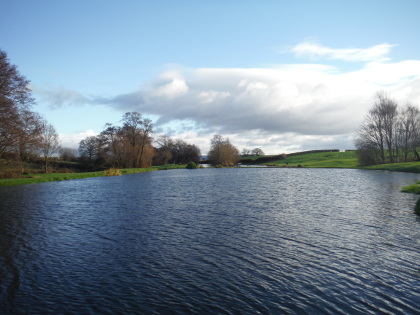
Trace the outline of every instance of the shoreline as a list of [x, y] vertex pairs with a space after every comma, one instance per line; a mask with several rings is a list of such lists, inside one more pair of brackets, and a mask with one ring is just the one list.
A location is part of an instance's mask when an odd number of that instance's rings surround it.
[[[272, 161], [265, 163], [245, 164], [242, 168], [326, 168], [349, 169], [372, 170], [379, 170], [395, 172], [399, 172], [420, 173], [420, 162], [411, 162], [384, 164], [363, 167], [358, 166], [353, 152], [329, 152], [325, 153], [315, 153], [303, 155], [296, 155], [284, 160]], [[0, 179], [0, 187], [5, 187], [41, 183], [41, 182], [58, 181], [96, 177], [102, 177], [109, 176], [107, 169], [103, 171], [75, 173], [63, 173], [31, 174], [24, 176], [26, 177], [11, 179]], [[160, 170], [179, 169], [183, 169], [187, 165], [179, 165], [169, 164], [161, 166], [154, 166], [147, 168], [135, 168], [119, 169], [120, 173], [114, 175], [122, 175]], [[410, 191], [404, 190], [404, 192], [412, 192]]]
[[[0, 187], [5, 187], [18, 186], [32, 184], [42, 183], [47, 182], [68, 180], [89, 178], [98, 177], [108, 177], [108, 169], [103, 171], [92, 172], [72, 173], [58, 173], [36, 174], [30, 174], [25, 177], [21, 178], [9, 179], [0, 179]], [[121, 174], [116, 176], [139, 173], [154, 171], [164, 170], [179, 169], [184, 169], [186, 165], [165, 165], [163, 166], [154, 166], [147, 168], [135, 168], [121, 169]]]

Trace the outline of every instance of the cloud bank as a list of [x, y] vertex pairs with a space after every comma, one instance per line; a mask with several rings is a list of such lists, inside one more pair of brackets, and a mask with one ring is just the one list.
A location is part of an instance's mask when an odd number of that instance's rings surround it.
[[345, 49], [335, 49], [327, 47], [315, 42], [304, 42], [297, 45], [291, 49], [291, 52], [300, 57], [308, 57], [312, 59], [326, 58], [331, 59], [349, 61], [358, 61], [362, 62], [379, 61], [385, 61], [389, 60], [388, 55], [392, 47], [397, 46], [390, 44], [386, 43], [374, 46], [364, 49], [347, 48]]
[[[203, 151], [208, 149], [208, 144], [211, 134], [217, 133], [230, 137], [231, 141], [240, 148], [247, 147], [260, 147], [268, 153], [288, 152], [307, 149], [319, 149], [330, 148], [347, 149], [353, 147], [352, 138], [355, 130], [372, 104], [374, 94], [379, 90], [385, 90], [398, 100], [411, 102], [420, 106], [420, 60], [413, 60], [390, 62], [387, 56], [394, 45], [382, 44], [363, 49], [334, 49], [310, 42], [305, 42], [291, 48], [290, 52], [298, 56], [363, 62], [361, 66], [351, 71], [343, 71], [337, 66], [332, 66], [324, 63], [288, 64], [257, 68], [206, 68], [174, 70], [168, 71], [139, 90], [109, 98], [91, 98], [89, 102], [109, 105], [122, 111], [135, 111], [159, 117], [156, 123], [159, 131], [184, 138], [199, 145]], [[86, 97], [63, 90], [67, 93], [57, 93], [69, 101], [75, 103], [86, 101]], [[51, 95], [61, 101], [60, 97]]]

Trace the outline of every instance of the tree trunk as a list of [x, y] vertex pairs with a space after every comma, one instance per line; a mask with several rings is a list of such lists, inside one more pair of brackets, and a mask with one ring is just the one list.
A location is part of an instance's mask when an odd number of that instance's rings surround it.
[[420, 161], [420, 156], [416, 149], [417, 148], [413, 148], [413, 151], [416, 157], [417, 161]]

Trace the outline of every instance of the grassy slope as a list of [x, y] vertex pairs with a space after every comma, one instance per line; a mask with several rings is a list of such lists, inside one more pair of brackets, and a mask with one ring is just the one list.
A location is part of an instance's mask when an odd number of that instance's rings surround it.
[[349, 151], [351, 152], [336, 152], [314, 153], [305, 154], [301, 155], [291, 156], [282, 161], [278, 161], [281, 166], [287, 163], [291, 166], [298, 166], [316, 168], [318, 167], [323, 168], [356, 168], [358, 163], [357, 158], [355, 152]]
[[269, 163], [263, 163], [265, 164], [279, 166], [287, 166], [296, 167], [300, 164], [302, 167], [317, 168], [357, 168], [357, 158], [355, 152], [349, 152], [335, 152], [315, 153], [311, 153], [299, 155], [291, 156], [283, 160], [274, 161]]
[[[23, 178], [13, 179], [0, 179], [0, 186], [11, 186], [28, 184], [32, 184], [51, 181], [58, 181], [76, 179], [80, 179], [94, 177], [99, 177], [106, 176], [105, 171], [101, 171], [97, 172], [73, 173], [60, 173], [38, 174], [29, 174]], [[167, 165], [163, 166], [156, 166], [148, 168], [133, 168], [120, 170], [122, 174], [128, 174], [144, 172], [159, 170], [174, 169], [181, 168], [185, 168], [185, 165]]]
[[351, 151], [347, 152], [335, 152], [313, 153], [291, 156], [284, 160], [280, 160], [264, 164], [279, 166], [284, 166], [297, 167], [298, 165], [309, 168], [352, 168], [376, 170], [383, 170], [405, 172], [420, 173], [420, 162], [397, 163], [376, 165], [375, 166], [361, 167], [358, 164], [357, 156], [355, 151]]

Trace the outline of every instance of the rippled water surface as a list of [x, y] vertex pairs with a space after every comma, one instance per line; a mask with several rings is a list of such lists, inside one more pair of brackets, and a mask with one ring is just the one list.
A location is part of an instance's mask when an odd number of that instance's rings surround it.
[[321, 169], [200, 169], [154, 172], [107, 178], [96, 178], [4, 188], [0, 188], [0, 313], [45, 314], [81, 313], [86, 314], [191, 313], [262, 314], [301, 313], [359, 314], [374, 313], [415, 314], [420, 308], [420, 220], [413, 212], [416, 196], [399, 192], [400, 188], [419, 179], [418, 175], [373, 171]]

